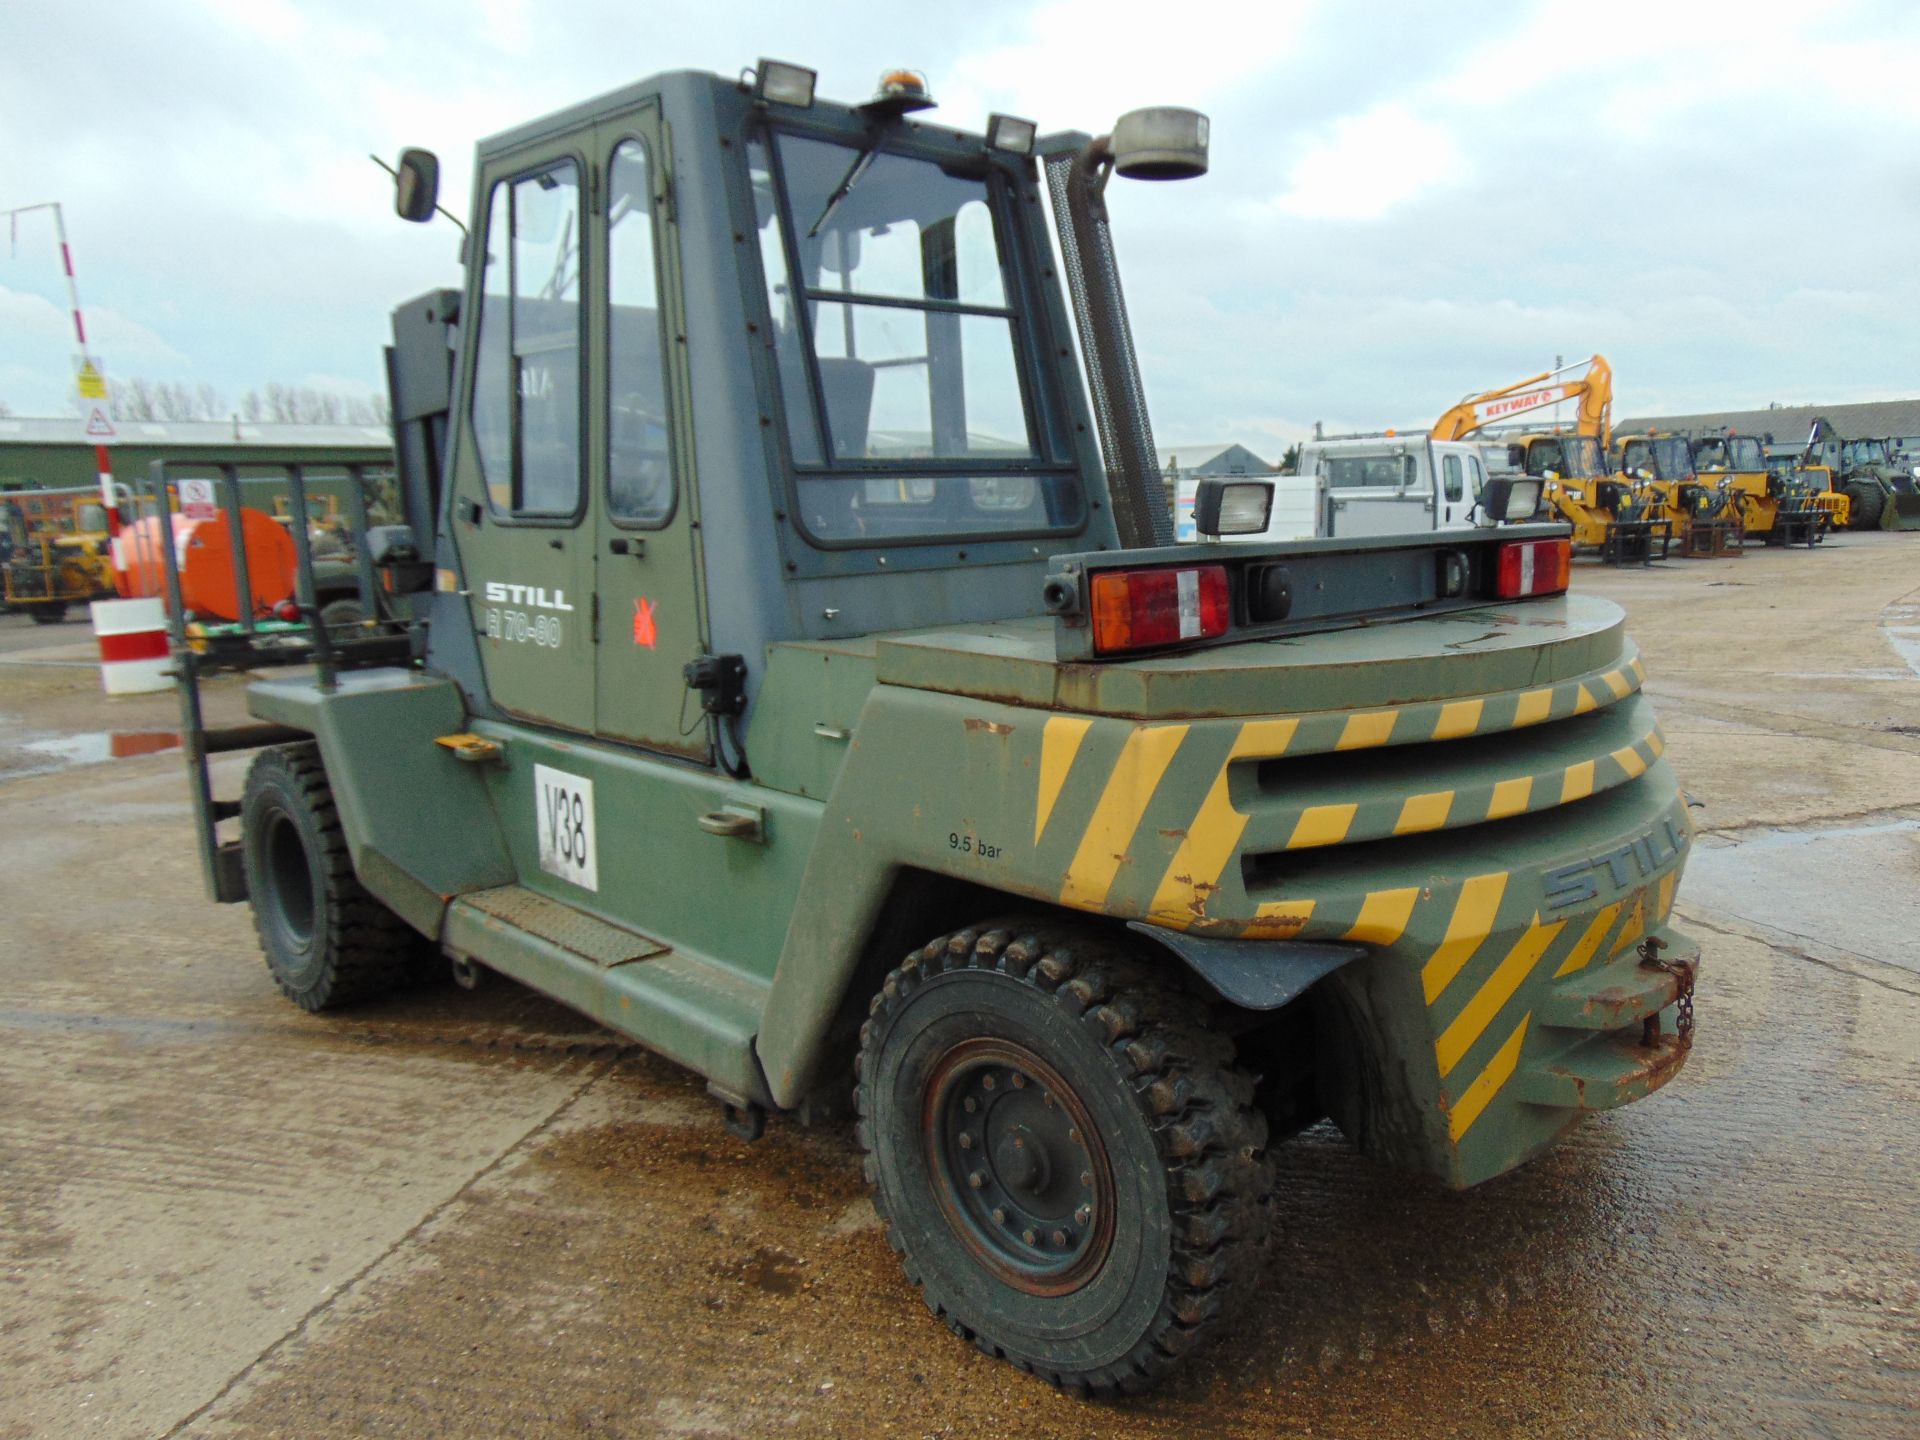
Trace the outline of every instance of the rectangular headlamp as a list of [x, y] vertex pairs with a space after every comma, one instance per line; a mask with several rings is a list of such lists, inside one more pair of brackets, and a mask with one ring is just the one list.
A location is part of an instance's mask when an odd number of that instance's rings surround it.
[[988, 148], [1021, 155], [1032, 155], [1038, 127], [1033, 121], [996, 113], [989, 116], [986, 132], [986, 144]]
[[756, 99], [803, 108], [812, 106], [818, 71], [789, 63], [763, 58], [756, 65], [753, 94]]

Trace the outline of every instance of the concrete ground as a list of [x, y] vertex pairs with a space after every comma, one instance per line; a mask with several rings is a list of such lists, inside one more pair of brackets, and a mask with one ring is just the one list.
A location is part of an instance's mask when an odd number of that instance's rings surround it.
[[[1624, 602], [1703, 835], [1680, 893], [1680, 922], [1706, 944], [1698, 1041], [1684, 1076], [1650, 1102], [1597, 1118], [1522, 1172], [1459, 1196], [1382, 1171], [1318, 1128], [1281, 1149], [1281, 1236], [1267, 1293], [1246, 1322], [1153, 1396], [1111, 1407], [1078, 1403], [971, 1351], [929, 1318], [888, 1252], [858, 1178], [850, 1133], [778, 1124], [753, 1147], [726, 1136], [696, 1080], [514, 985], [420, 991], [330, 1020], [300, 1014], [267, 981], [245, 911], [202, 900], [177, 755], [113, 755], [112, 736], [169, 730], [172, 699], [101, 700], [80, 623], [49, 632], [0, 621], [0, 1436], [731, 1435], [1913, 1436], [1920, 1426], [1920, 748], [1920, 537], [1871, 534], [1799, 551], [1622, 573], [1582, 567], [1575, 583]], [[225, 761], [218, 778], [234, 794], [243, 761]]]

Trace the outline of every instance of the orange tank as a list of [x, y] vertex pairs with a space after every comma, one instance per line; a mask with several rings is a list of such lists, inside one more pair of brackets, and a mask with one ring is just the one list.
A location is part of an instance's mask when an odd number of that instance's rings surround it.
[[[210, 519], [190, 520], [177, 513], [168, 516], [179, 567], [183, 607], [193, 616], [233, 621], [241, 619], [229, 526], [223, 512]], [[242, 507], [240, 518], [255, 617], [266, 614], [279, 601], [290, 598], [295, 591], [296, 549], [288, 530], [262, 511]], [[121, 535], [126, 569], [121, 589], [128, 595], [154, 595], [164, 593], [164, 557], [159, 548], [161, 518], [149, 515], [131, 526]]]

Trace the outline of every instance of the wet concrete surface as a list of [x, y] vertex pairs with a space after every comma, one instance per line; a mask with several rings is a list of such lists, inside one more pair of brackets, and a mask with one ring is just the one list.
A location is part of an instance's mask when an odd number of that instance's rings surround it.
[[[285, 1004], [264, 975], [245, 910], [202, 901], [177, 754], [137, 756], [22, 775], [15, 737], [168, 730], [171, 697], [104, 702], [86, 674], [1, 666], [0, 813], [0, 1436], [731, 1435], [1913, 1436], [1920, 1422], [1920, 975], [1911, 916], [1920, 897], [1920, 684], [1887, 633], [1920, 595], [1920, 537], [1865, 535], [1807, 551], [1619, 573], [1581, 567], [1575, 583], [1624, 602], [1702, 837], [1680, 897], [1680, 922], [1705, 945], [1698, 1038], [1688, 1070], [1650, 1102], [1596, 1118], [1531, 1166], [1455, 1196], [1370, 1164], [1324, 1127], [1282, 1147], [1276, 1262], [1251, 1316], [1154, 1395], [1110, 1407], [1081, 1404], [976, 1353], [933, 1322], [899, 1272], [862, 1191], [849, 1131], [777, 1124], [752, 1147], [722, 1132], [698, 1080], [514, 985], [424, 989], [330, 1020]], [[219, 783], [234, 794], [244, 761], [222, 760]]]

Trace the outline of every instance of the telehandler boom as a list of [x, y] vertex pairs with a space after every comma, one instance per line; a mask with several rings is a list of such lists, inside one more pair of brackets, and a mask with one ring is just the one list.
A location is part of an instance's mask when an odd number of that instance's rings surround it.
[[[812, 71], [768, 60], [740, 79], [667, 73], [485, 141], [478, 149], [464, 285], [401, 307], [389, 364], [408, 523], [368, 537], [394, 616], [335, 628], [290, 603], [292, 632], [174, 624], [201, 848], [216, 899], [250, 899], [270, 975], [293, 1002], [318, 1011], [377, 996], [433, 952], [528, 983], [704, 1075], [735, 1130], [751, 1138], [775, 1112], [816, 1120], [853, 1091], [867, 1178], [910, 1279], [958, 1334], [1057, 1385], [1100, 1396], [1151, 1384], [1260, 1288], [1276, 1211], [1270, 1146], [1326, 1115], [1380, 1160], [1465, 1188], [1522, 1164], [1591, 1112], [1634, 1102], [1670, 1081], [1688, 1056], [1697, 950], [1670, 923], [1691, 826], [1617, 606], [1568, 591], [1568, 533], [1555, 524], [1353, 540], [1173, 546], [1103, 195], [1110, 178], [1188, 179], [1207, 168], [1207, 119], [1189, 110], [1135, 110], [1097, 138], [994, 115], [981, 134], [935, 122], [923, 80], [901, 71], [862, 105], [816, 97]], [[279, 664], [247, 691], [256, 726], [211, 732], [197, 724], [201, 675]], [[422, 221], [437, 207], [437, 161], [415, 150], [398, 165], [397, 208]], [[264, 742], [239, 803], [213, 798], [206, 755]], [[1215, 537], [1257, 521], [1227, 481], [1195, 502]]]

